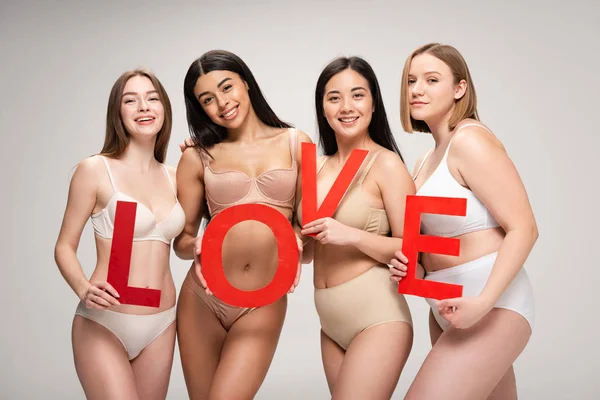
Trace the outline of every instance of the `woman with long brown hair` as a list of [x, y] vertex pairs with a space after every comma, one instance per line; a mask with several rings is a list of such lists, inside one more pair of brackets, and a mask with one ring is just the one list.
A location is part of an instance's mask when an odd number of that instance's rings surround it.
[[[167, 393], [173, 358], [175, 338], [176, 294], [169, 263], [171, 241], [183, 230], [185, 216], [176, 196], [175, 171], [164, 163], [171, 130], [172, 117], [170, 102], [165, 89], [153, 74], [144, 70], [134, 70], [123, 73], [114, 84], [109, 99], [105, 142], [100, 154], [83, 160], [78, 166], [71, 181], [65, 214], [55, 249], [55, 259], [61, 273], [80, 300], [72, 325], [72, 338], [75, 366], [87, 399], [164, 399]], [[136, 212], [129, 278], [129, 286], [161, 290], [159, 308], [119, 303], [120, 294], [107, 281], [116, 210], [118, 201], [136, 203]], [[82, 231], [89, 217], [92, 221], [97, 251], [97, 262], [91, 277], [87, 278], [77, 257], [77, 250]]]

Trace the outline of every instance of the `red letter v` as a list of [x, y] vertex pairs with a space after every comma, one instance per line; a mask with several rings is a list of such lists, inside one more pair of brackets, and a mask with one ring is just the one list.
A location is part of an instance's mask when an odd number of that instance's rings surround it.
[[[369, 151], [357, 149], [353, 150], [351, 154], [321, 205], [317, 211], [316, 156], [316, 144], [303, 142], [302, 148], [302, 225], [306, 224], [320, 218], [331, 217], [334, 213], [341, 200], [367, 155]], [[314, 233], [308, 236], [315, 236]]]

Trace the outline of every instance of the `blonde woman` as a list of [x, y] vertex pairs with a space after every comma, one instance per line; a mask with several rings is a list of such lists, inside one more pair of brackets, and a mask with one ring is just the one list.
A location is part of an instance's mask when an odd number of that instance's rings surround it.
[[[421, 262], [426, 272], [425, 279], [463, 285], [463, 297], [439, 301], [427, 299], [431, 307], [430, 331], [433, 348], [424, 362], [407, 394], [406, 399], [517, 399], [513, 363], [529, 341], [533, 325], [534, 307], [532, 288], [523, 266], [538, 236], [537, 226], [523, 183], [500, 141], [478, 118], [475, 89], [466, 62], [454, 47], [432, 43], [419, 48], [408, 57], [403, 71], [401, 95], [401, 119], [406, 132], [418, 131], [431, 133], [436, 145], [417, 162], [414, 178], [418, 196], [467, 198], [467, 213], [465, 217], [422, 214], [422, 234], [460, 239], [460, 256], [423, 253]], [[394, 276], [403, 274], [405, 257], [398, 253], [392, 262]]]

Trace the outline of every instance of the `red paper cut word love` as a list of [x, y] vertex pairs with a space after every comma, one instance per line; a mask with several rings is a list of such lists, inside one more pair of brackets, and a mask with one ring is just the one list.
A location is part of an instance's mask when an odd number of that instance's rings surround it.
[[[258, 204], [245, 204], [227, 208], [218, 214], [208, 226], [203, 236], [201, 260], [203, 273], [209, 287], [215, 296], [228, 304], [241, 307], [257, 307], [270, 304], [285, 295], [292, 285], [296, 275], [298, 263], [298, 252], [294, 230], [288, 220], [278, 211], [271, 207]], [[466, 199], [417, 196], [407, 196], [406, 204], [404, 234], [402, 250], [409, 260], [407, 276], [399, 283], [398, 293], [438, 299], [458, 297], [462, 296], [462, 286], [416, 279], [416, 264], [419, 251], [452, 255], [459, 255], [459, 239], [420, 235], [420, 213], [431, 213], [464, 216], [466, 212]], [[232, 226], [245, 220], [255, 220], [268, 225], [277, 239], [278, 253], [278, 267], [274, 278], [268, 285], [258, 290], [248, 291], [236, 289], [226, 279], [222, 266], [222, 245], [224, 237]], [[136, 204], [118, 201], [109, 268], [108, 280], [120, 294], [120, 303], [158, 307], [160, 302], [160, 290], [129, 287], [128, 282]], [[302, 204], [303, 208], [302, 223], [306, 224], [320, 218], [332, 216], [367, 155], [367, 150], [354, 150], [318, 209], [316, 187], [316, 144], [302, 142]]]
[[[295, 233], [290, 223], [282, 213], [271, 207], [259, 204], [246, 204], [229, 207], [223, 210], [208, 224], [203, 237], [201, 258], [202, 270], [208, 286], [215, 296], [227, 304], [240, 307], [258, 307], [270, 304], [282, 297], [291, 287], [295, 279], [298, 266], [298, 250]], [[273, 280], [263, 288], [252, 291], [239, 290], [231, 285], [225, 276], [222, 265], [222, 246], [225, 236], [231, 227], [238, 223], [247, 220], [255, 220], [266, 224], [272, 231], [277, 241], [278, 255], [278, 266]]]
[[108, 269], [107, 282], [112, 285], [119, 294], [119, 303], [126, 304], [153, 307], [160, 307], [161, 290], [134, 287], [128, 286], [133, 239], [137, 204], [133, 202], [117, 201], [113, 234]]
[[466, 198], [451, 198], [408, 195], [406, 200], [405, 217], [402, 252], [408, 259], [407, 274], [399, 283], [398, 292], [402, 294], [408, 294], [427, 298], [442, 299], [462, 297], [462, 286], [458, 285], [419, 279], [416, 276], [418, 252], [425, 252], [458, 256], [460, 251], [460, 239], [421, 235], [420, 231], [421, 213], [428, 213], [461, 216], [466, 216]]

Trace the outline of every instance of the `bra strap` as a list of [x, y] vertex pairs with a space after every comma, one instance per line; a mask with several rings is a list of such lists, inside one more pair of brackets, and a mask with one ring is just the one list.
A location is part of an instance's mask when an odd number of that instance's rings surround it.
[[426, 154], [421, 162], [421, 163], [418, 168], [414, 176], [413, 175], [413, 180], [416, 179], [416, 178], [424, 165], [425, 162], [433, 150], [434, 149], [430, 149]]
[[210, 158], [204, 149], [201, 149], [199, 152], [203, 165], [204, 169], [205, 168], [209, 167], [210, 162]]
[[456, 134], [457, 133], [462, 129], [469, 126], [475, 126], [483, 129], [493, 135], [493, 133], [486, 127], [481, 124], [471, 123], [467, 124], [466, 124], [459, 127], [450, 139], [444, 154], [443, 159], [444, 160], [446, 159], [452, 142]]
[[100, 157], [103, 161], [106, 167], [107, 172], [109, 177], [109, 179], [113, 188], [113, 190], [117, 191], [116, 185], [115, 185], [113, 177], [108, 162], [104, 156], [100, 155]]
[[317, 163], [317, 174], [318, 174], [325, 164], [326, 160], [327, 162], [328, 156], [323, 156], [321, 157], [321, 161]]
[[165, 172], [169, 181], [174, 195], [177, 197], [176, 189], [174, 184], [170, 176], [170, 173], [166, 165], [165, 164], [161, 164], [164, 169]]
[[489, 129], [482, 124], [470, 123], [471, 124], [466, 124], [461, 126], [457, 131], [457, 132], [466, 127], [471, 126], [475, 126], [483, 129], [487, 131], [492, 134], [493, 134]]
[[369, 161], [362, 171], [357, 182], [358, 184], [362, 184], [364, 181], [368, 173], [376, 160], [378, 155], [380, 154], [381, 150], [379, 150], [369, 155], [371, 156]]
[[292, 161], [292, 162], [296, 162], [297, 150], [297, 142], [298, 138], [297, 131], [295, 128], [290, 128], [289, 137], [289, 142]]

